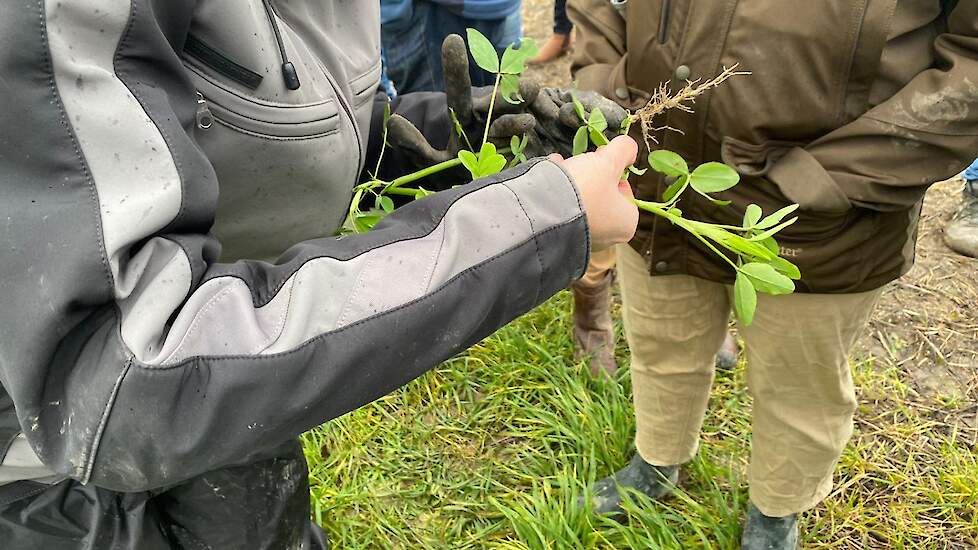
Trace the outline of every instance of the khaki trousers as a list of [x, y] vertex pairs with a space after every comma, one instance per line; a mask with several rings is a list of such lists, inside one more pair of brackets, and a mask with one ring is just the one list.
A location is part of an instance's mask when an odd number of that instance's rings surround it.
[[580, 280], [585, 286], [594, 286], [603, 281], [608, 271], [615, 269], [616, 259], [615, 248], [611, 247], [606, 249], [598, 251], [592, 253], [585, 274]]
[[[830, 493], [835, 465], [852, 433], [852, 419], [857, 403], [847, 355], [881, 294], [880, 290], [857, 294], [835, 295], [796, 294], [776, 297], [760, 293], [753, 325], [738, 328], [746, 347], [748, 390], [753, 399], [752, 448], [749, 470], [750, 499], [767, 516], [780, 517], [810, 509]], [[626, 245], [617, 247], [617, 261], [622, 293], [625, 329], [632, 356], [631, 369], [636, 417], [636, 447], [643, 460], [654, 465], [676, 465], [690, 461], [695, 454], [713, 379], [714, 355], [724, 339], [731, 308], [731, 287], [684, 275], [651, 277], [642, 256]]]

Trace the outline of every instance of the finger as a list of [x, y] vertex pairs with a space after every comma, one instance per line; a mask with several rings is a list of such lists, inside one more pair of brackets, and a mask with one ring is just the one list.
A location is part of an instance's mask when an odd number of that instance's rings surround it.
[[559, 110], [559, 121], [565, 126], [575, 129], [583, 125], [584, 123], [576, 111], [573, 103], [564, 103]]
[[442, 58], [445, 88], [448, 107], [454, 111], [459, 121], [464, 127], [471, 122], [472, 112], [472, 92], [468, 55], [464, 40], [458, 34], [452, 34], [445, 38], [442, 47]]
[[638, 146], [634, 139], [628, 136], [617, 136], [606, 146], [598, 149], [597, 153], [605, 158], [619, 172], [621, 172], [634, 163], [637, 157], [638, 150]]
[[420, 164], [432, 164], [442, 161], [445, 154], [434, 149], [417, 128], [409, 121], [399, 114], [393, 114], [388, 122], [387, 139], [392, 146], [399, 149]]
[[559, 116], [559, 107], [547, 93], [540, 93], [530, 105], [531, 112], [540, 120], [550, 122], [558, 120]]
[[496, 139], [503, 138], [508, 138], [512, 136], [521, 136], [534, 128], [536, 123], [535, 119], [532, 114], [525, 113], [523, 114], [509, 114], [503, 115], [498, 118], [490, 125], [489, 132], [489, 136]]
[[562, 163], [564, 160], [563, 156], [558, 153], [553, 153], [549, 155], [548, 154], [547, 159], [555, 163]]

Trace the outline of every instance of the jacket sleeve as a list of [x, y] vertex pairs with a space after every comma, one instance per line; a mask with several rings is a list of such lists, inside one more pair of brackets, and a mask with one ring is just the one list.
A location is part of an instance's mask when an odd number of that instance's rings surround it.
[[934, 45], [937, 62], [934, 67], [920, 73], [896, 94], [852, 122], [824, 136], [806, 147], [791, 150], [771, 168], [768, 176], [788, 198], [806, 209], [827, 212], [842, 212], [854, 206], [883, 211], [906, 209], [921, 200], [929, 184], [955, 176], [974, 158], [978, 149], [978, 2], [959, 2], [949, 15], [947, 32], [939, 36]]
[[624, 86], [623, 75], [627, 57], [626, 44], [626, 25], [624, 19], [611, 4], [609, 0], [571, 0], [567, 5], [568, 14], [575, 26], [577, 40], [573, 54], [571, 71], [578, 86], [584, 90], [592, 90], [610, 98], [615, 98], [614, 91], [617, 87]]
[[0, 382], [13, 399], [23, 431], [42, 462], [57, 473], [115, 490], [134, 491], [166, 486], [213, 469], [246, 461], [250, 456], [390, 392], [541, 303], [584, 272], [588, 250], [587, 226], [574, 185], [558, 165], [541, 160], [404, 206], [364, 236], [319, 239], [295, 245], [273, 264], [246, 260], [229, 266], [215, 263], [217, 245], [207, 232], [214, 215], [217, 187], [213, 171], [192, 140], [195, 97], [174, 51], [189, 26], [189, 16], [157, 2], [92, 2], [18, 3], [0, 19], [0, 218]]

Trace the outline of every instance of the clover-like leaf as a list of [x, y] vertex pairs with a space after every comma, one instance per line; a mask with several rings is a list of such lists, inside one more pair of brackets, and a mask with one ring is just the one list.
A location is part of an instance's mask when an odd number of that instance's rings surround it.
[[737, 317], [744, 326], [749, 326], [752, 322], [756, 311], [757, 301], [757, 292], [749, 277], [742, 272], [738, 272], [735, 280], [734, 289], [734, 300], [735, 310]]
[[628, 171], [635, 175], [640, 176], [644, 175], [648, 170], [649, 169], [645, 168], [640, 169], [638, 168], [633, 165], [629, 165], [628, 167]]
[[724, 164], [717, 162], [709, 162], [699, 166], [692, 172], [690, 184], [697, 191], [703, 194], [721, 192], [736, 186], [740, 179], [739, 174], [732, 168]]
[[472, 28], [467, 28], [467, 37], [470, 52], [477, 65], [485, 71], [495, 74], [500, 72], [500, 64], [498, 55], [496, 50], [492, 43], [479, 31]]
[[655, 171], [671, 177], [679, 177], [689, 175], [688, 165], [684, 159], [676, 153], [666, 150], [657, 150], [651, 152], [648, 156], [648, 161], [651, 168]]
[[380, 209], [389, 214], [394, 211], [394, 202], [390, 197], [383, 195], [378, 196]]

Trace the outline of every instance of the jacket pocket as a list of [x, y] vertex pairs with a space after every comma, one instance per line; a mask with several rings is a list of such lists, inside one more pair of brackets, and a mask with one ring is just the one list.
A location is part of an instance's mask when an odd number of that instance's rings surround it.
[[[805, 142], [772, 140], [757, 144], [752, 144], [726, 136], [721, 143], [721, 158], [723, 162], [735, 168], [744, 180], [735, 188], [739, 190], [736, 209], [742, 220], [744, 210], [749, 203], [754, 203], [761, 207], [766, 215], [791, 204], [775, 183], [764, 178], [773, 165], [793, 148], [806, 146]], [[821, 241], [833, 238], [847, 229], [857, 217], [855, 209], [840, 213], [832, 213], [803, 210], [796, 211], [798, 222], [782, 230], [776, 237], [779, 242], [797, 243]], [[730, 220], [739, 225], [740, 220]]]
[[743, 176], [752, 177], [758, 177], [766, 175], [774, 163], [795, 147], [805, 146], [804, 142], [771, 140], [758, 144], [752, 144], [729, 137], [724, 137], [721, 142], [721, 157], [723, 162], [731, 166]]
[[325, 60], [278, 14], [268, 0], [211, 0], [198, 4], [183, 55], [184, 66], [199, 94], [198, 123], [195, 138], [215, 169], [219, 184], [219, 200], [213, 231], [222, 243], [222, 262], [245, 258], [272, 259], [297, 242], [331, 235], [338, 228], [349, 205], [361, 157], [353, 109], [325, 66]]

